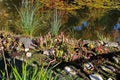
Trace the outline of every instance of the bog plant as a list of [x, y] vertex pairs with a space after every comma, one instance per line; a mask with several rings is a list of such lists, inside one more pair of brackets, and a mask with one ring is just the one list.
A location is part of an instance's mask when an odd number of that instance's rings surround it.
[[97, 36], [99, 40], [103, 41], [107, 41], [107, 42], [111, 40], [110, 36], [106, 36], [98, 32], [97, 31]]

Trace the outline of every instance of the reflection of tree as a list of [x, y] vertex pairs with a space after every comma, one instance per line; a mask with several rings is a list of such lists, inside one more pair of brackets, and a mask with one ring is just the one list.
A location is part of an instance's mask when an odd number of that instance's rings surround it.
[[5, 5], [9, 11], [11, 11], [15, 12], [16, 11], [15, 6], [15, 4], [18, 8], [19, 7], [21, 6], [21, 0], [3, 0], [4, 7]]
[[101, 17], [100, 22], [102, 25], [102, 26], [106, 26], [107, 27], [106, 30], [110, 32], [113, 28], [113, 26], [117, 23], [118, 19], [119, 16], [120, 18], [120, 10], [114, 9], [115, 10], [110, 10], [108, 11]]
[[8, 28], [5, 26], [8, 26], [8, 20], [7, 19], [9, 15], [7, 12], [7, 9], [4, 7], [3, 2], [0, 2], [0, 30], [4, 30]]

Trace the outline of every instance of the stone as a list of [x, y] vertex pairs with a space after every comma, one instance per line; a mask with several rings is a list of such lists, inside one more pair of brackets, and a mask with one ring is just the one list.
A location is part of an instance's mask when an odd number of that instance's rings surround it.
[[114, 67], [110, 66], [101, 66], [102, 69], [107, 72], [112, 73], [116, 71]]
[[42, 53], [45, 55], [50, 56], [50, 50], [46, 50]]
[[114, 80], [112, 78], [108, 78], [107, 80]]
[[85, 63], [84, 66], [84, 70], [94, 70], [94, 68], [93, 64], [89, 62], [90, 63]]
[[29, 50], [29, 48], [25, 48], [25, 52], [28, 52]]
[[106, 42], [105, 45], [107, 47], [118, 47], [119, 46], [118, 43], [114, 42]]
[[72, 74], [72, 75], [76, 75], [77, 73], [75, 70], [68, 66], [64, 66], [66, 67], [64, 68], [66, 72]]
[[33, 43], [31, 39], [29, 38], [28, 38], [23, 37], [18, 40], [23, 43], [25, 50], [26, 48], [35, 49], [36, 45], [34, 44]]
[[107, 66], [105, 67], [111, 70], [111, 71], [115, 72], [117, 70], [112, 66]]
[[112, 57], [115, 62], [118, 63], [119, 63], [119, 61], [117, 57], [114, 56]]
[[91, 80], [102, 80], [104, 79], [100, 76], [102, 75], [100, 75], [96, 73], [97, 74], [93, 74], [89, 75], [89, 76]]

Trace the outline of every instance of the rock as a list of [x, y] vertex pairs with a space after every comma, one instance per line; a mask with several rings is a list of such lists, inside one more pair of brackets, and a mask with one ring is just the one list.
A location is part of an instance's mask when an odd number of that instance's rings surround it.
[[102, 80], [104, 79], [100, 76], [102, 75], [100, 75], [96, 73], [97, 74], [93, 74], [89, 75], [89, 76], [91, 80]]
[[29, 51], [29, 48], [25, 48], [25, 52]]
[[33, 41], [29, 38], [27, 38], [23, 37], [18, 40], [21, 42], [22, 42], [25, 48], [26, 50], [26, 48], [35, 49], [36, 45], [31, 42]]
[[42, 53], [45, 55], [50, 56], [50, 50], [46, 50]]
[[66, 72], [72, 74], [72, 75], [76, 75], [77, 73], [75, 70], [68, 66], [64, 66], [66, 67], [64, 68]]
[[84, 66], [84, 70], [94, 70], [94, 68], [93, 64], [89, 62], [90, 63], [85, 63]]
[[114, 80], [112, 78], [108, 78], [107, 80]]
[[48, 56], [53, 55], [55, 55], [55, 50], [51, 49], [47, 49], [49, 50], [45, 50], [43, 53], [43, 54]]
[[104, 71], [112, 73], [116, 71], [114, 67], [110, 66], [101, 66], [101, 67]]
[[55, 54], [55, 50], [53, 49], [49, 49], [44, 51], [43, 50], [43, 54], [49, 57], [49, 58], [53, 58]]
[[105, 67], [111, 70], [111, 71], [115, 72], [117, 70], [112, 66], [107, 66]]
[[100, 41], [102, 40], [98, 41], [97, 45], [98, 43], [98, 46], [103, 45], [104, 45], [104, 41]]
[[105, 45], [107, 47], [118, 47], [119, 46], [118, 43], [114, 42], [106, 42]]
[[102, 70], [106, 71], [107, 72], [111, 72], [111, 70], [110, 70], [104, 66], [101, 66]]
[[114, 56], [112, 57], [115, 62], [118, 63], [119, 63], [119, 61], [117, 57]]
[[87, 40], [83, 40], [83, 43], [86, 44], [92, 43], [93, 45], [95, 42], [96, 41]]

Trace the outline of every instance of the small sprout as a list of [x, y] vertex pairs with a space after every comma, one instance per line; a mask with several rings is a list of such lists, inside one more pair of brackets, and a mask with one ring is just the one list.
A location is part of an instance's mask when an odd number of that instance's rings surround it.
[[117, 57], [114, 56], [112, 57], [115, 62], [118, 63], [119, 63], [119, 61]]
[[116, 69], [114, 67], [110, 66], [101, 66], [101, 67], [104, 71], [112, 73], [116, 71]]

